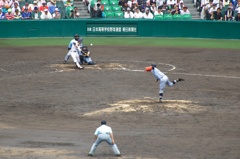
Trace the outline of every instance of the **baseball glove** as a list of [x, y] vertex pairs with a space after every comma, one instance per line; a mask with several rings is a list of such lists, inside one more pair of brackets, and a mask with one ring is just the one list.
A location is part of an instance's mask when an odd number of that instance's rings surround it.
[[90, 56], [90, 52], [84, 52], [82, 53], [84, 57], [89, 57]]

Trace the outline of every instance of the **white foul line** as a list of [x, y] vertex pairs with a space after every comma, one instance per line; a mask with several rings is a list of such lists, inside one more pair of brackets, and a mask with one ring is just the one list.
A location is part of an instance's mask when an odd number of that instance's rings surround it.
[[225, 78], [233, 78], [240, 79], [240, 77], [234, 76], [228, 76], [214, 75], [201, 74], [197, 74], [185, 73], [170, 73], [173, 74], [185, 75], [194, 76], [199, 76], [212, 77]]

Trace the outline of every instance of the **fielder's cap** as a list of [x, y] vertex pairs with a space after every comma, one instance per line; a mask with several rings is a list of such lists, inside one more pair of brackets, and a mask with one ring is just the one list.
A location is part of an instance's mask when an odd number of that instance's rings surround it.
[[44, 12], [48, 11], [48, 9], [44, 9]]
[[75, 34], [74, 37], [79, 37], [79, 35], [77, 34]]
[[145, 67], [145, 71], [150, 72], [152, 70], [152, 66], [147, 66], [149, 67]]
[[102, 120], [101, 123], [101, 125], [106, 125], [106, 121], [104, 120]]
[[11, 12], [12, 12], [12, 9], [9, 9], [6, 11]]

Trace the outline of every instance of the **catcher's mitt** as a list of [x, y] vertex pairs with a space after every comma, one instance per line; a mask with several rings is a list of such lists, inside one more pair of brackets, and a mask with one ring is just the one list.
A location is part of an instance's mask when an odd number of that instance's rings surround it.
[[83, 56], [86, 57], [90, 56], [90, 52], [82, 52]]

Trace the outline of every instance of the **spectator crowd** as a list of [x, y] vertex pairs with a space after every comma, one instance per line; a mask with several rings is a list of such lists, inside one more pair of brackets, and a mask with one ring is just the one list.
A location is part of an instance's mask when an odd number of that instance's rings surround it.
[[0, 0], [0, 20], [31, 20], [29, 19], [38, 20], [55, 19], [76, 18], [78, 18], [80, 14], [79, 13], [77, 7], [74, 7], [73, 0], [67, 0], [61, 1], [51, 0], [47, 1], [43, 0], [24, 0], [20, 1], [16, 0]]
[[[94, 1], [96, 0], [91, 0], [89, 1], [85, 0], [86, 5], [88, 5], [89, 12], [91, 13], [92, 17], [106, 17], [106, 13], [109, 12], [108, 7], [110, 5], [114, 11], [119, 11], [123, 12], [123, 16], [121, 17], [128, 18], [137, 18], [152, 19], [157, 16], [162, 16], [166, 14], [173, 15], [171, 16], [178, 15], [190, 15], [190, 13], [187, 6], [185, 5], [184, 4], [183, 0], [131, 0], [120, 0], [116, 2], [118, 3], [111, 3], [116, 0], [100, 0]], [[117, 6], [121, 8], [120, 9], [116, 9], [115, 5], [119, 5]], [[105, 1], [109, 1], [109, 3], [107, 2]]]
[[199, 12], [201, 19], [205, 20], [209, 20], [228, 21], [240, 21], [240, 0], [198, 0], [194, 1], [195, 5]]

